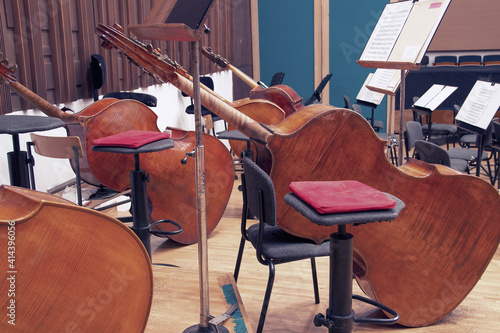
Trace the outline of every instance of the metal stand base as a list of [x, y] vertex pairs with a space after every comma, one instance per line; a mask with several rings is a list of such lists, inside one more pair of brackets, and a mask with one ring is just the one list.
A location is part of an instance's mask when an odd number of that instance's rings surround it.
[[[314, 323], [316, 327], [324, 326], [328, 328], [330, 333], [349, 333], [353, 331], [355, 323], [364, 323], [371, 324], [388, 325], [396, 323], [399, 318], [398, 314], [393, 310], [380, 303], [367, 298], [352, 294], [352, 276], [353, 238], [352, 234], [346, 233], [346, 225], [339, 225], [338, 232], [334, 233], [330, 236], [330, 282], [329, 307], [326, 312], [326, 317], [321, 313], [316, 315], [314, 319]], [[368, 318], [357, 318], [352, 308], [352, 298], [369, 304], [379, 308], [391, 314], [393, 317], [388, 319]]]
[[184, 330], [183, 333], [187, 333], [204, 332], [202, 333], [208, 332], [225, 333], [229, 333], [228, 329], [222, 326], [218, 325], [217, 326], [211, 325], [207, 327], [203, 327], [198, 324], [199, 325], [194, 325]]

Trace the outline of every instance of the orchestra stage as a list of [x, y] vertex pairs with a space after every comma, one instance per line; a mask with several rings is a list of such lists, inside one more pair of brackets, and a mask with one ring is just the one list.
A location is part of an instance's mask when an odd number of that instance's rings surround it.
[[[152, 237], [152, 249], [154, 281], [154, 293], [152, 307], [146, 332], [181, 332], [186, 328], [199, 322], [199, 303], [198, 256], [197, 245], [182, 245], [156, 237]], [[314, 304], [314, 298], [309, 260], [279, 265], [276, 269], [276, 278], [267, 315], [264, 332], [328, 332], [326, 327], [314, 327], [313, 318], [318, 313], [324, 313], [328, 305], [328, 258], [317, 258], [317, 266], [321, 300], [320, 304]], [[418, 328], [407, 328], [399, 325], [389, 326], [380, 326], [356, 324], [354, 332], [395, 332], [450, 333], [493, 332], [500, 324], [500, 249], [496, 253], [482, 277], [470, 294], [453, 312], [441, 321], [431, 326]], [[208, 243], [210, 295], [210, 315], [217, 316], [231, 307], [225, 301], [219, 278], [229, 280], [233, 270], [240, 240], [240, 221], [242, 197], [237, 188], [240, 183], [239, 179], [234, 182], [234, 188], [228, 206], [222, 219], [215, 230], [208, 236]], [[244, 322], [249, 332], [255, 332], [258, 321], [268, 275], [268, 268], [258, 263], [251, 245], [247, 243], [239, 276], [235, 291], [240, 293]], [[379, 316], [383, 314], [365, 305], [354, 302], [353, 307], [358, 316]], [[241, 318], [237, 331], [231, 318], [224, 324], [230, 332], [241, 333]], [[353, 280], [353, 292], [364, 295]]]

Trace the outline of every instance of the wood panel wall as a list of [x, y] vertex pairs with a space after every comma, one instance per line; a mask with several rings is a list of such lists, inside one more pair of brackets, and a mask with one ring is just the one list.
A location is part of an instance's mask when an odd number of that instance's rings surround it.
[[[92, 96], [88, 67], [91, 54], [98, 53], [105, 58], [107, 70], [107, 80], [100, 93], [102, 94], [113, 91], [131, 90], [155, 84], [152, 78], [133, 65], [117, 50], [108, 51], [101, 47], [94, 29], [98, 23], [110, 25], [117, 23], [124, 27], [126, 35], [130, 36], [126, 26], [144, 22], [155, 1], [149, 0], [4, 0], [0, 7], [0, 50], [11, 64], [17, 64], [19, 69], [16, 75], [19, 82], [53, 104], [67, 103]], [[216, 2], [208, 17], [206, 24], [210, 29], [210, 33], [202, 37], [201, 45], [209, 46], [237, 66], [243, 64], [250, 68], [244, 71], [251, 73], [251, 39], [250, 21], [249, 0], [234, 1], [230, 0], [215, 0]], [[151, 44], [178, 62], [191, 72], [191, 46], [190, 42], [142, 41]], [[3, 85], [0, 88], [1, 107], [0, 114], [33, 108], [27, 103]], [[201, 74], [212, 73], [221, 70], [201, 56]]]

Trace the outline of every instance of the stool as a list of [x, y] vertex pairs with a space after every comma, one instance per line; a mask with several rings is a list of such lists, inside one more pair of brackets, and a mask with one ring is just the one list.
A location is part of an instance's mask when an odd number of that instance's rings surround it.
[[[160, 220], [150, 224], [148, 220], [148, 207], [146, 182], [149, 182], [150, 178], [140, 166], [139, 154], [160, 151], [174, 147], [174, 140], [170, 139], [162, 139], [141, 146], [136, 148], [132, 148], [119, 146], [92, 146], [92, 150], [98, 152], [103, 152], [125, 154], [134, 154], [135, 169], [130, 172], [131, 184], [132, 210], [132, 217], [133, 225], [131, 228], [143, 243], [150, 258], [151, 258], [150, 234], [163, 235], [174, 235], [182, 232], [182, 227], [176, 222], [169, 220]], [[174, 231], [152, 231], [151, 228], [161, 223], [169, 223], [174, 225], [178, 229]]]
[[[329, 329], [329, 333], [343, 333], [352, 332], [355, 322], [388, 325], [396, 323], [399, 318], [397, 312], [380, 303], [364, 297], [352, 294], [353, 235], [346, 232], [346, 224], [356, 225], [380, 221], [390, 221], [396, 218], [404, 207], [404, 203], [390, 194], [386, 194], [397, 202], [393, 209], [381, 210], [375, 210], [345, 213], [320, 214], [312, 207], [303, 201], [293, 193], [289, 193], [284, 196], [284, 201], [312, 222], [319, 225], [330, 226], [337, 225], [339, 231], [330, 235], [330, 278], [329, 307], [326, 313], [326, 317], [322, 314], [318, 314], [314, 319], [315, 326], [325, 326]], [[393, 316], [392, 318], [356, 318], [352, 309], [352, 298], [361, 301], [382, 309]]]
[[13, 151], [8, 153], [9, 174], [11, 185], [21, 187], [30, 188], [28, 169], [28, 165], [29, 161], [27, 157], [27, 152], [20, 149], [19, 134], [40, 131], [44, 131], [62, 127], [64, 126], [64, 122], [58, 118], [42, 116], [14, 115], [2, 115], [0, 118], [0, 134], [8, 134], [12, 135], [13, 145]]

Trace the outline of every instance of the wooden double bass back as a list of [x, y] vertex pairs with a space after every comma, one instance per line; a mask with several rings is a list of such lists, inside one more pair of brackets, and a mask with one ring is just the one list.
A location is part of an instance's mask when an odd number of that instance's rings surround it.
[[2, 309], [0, 328], [2, 332], [144, 332], [152, 305], [153, 277], [149, 256], [138, 237], [122, 223], [101, 213], [77, 206], [55, 196], [18, 187], [0, 186], [0, 238], [1, 264], [0, 305]]

